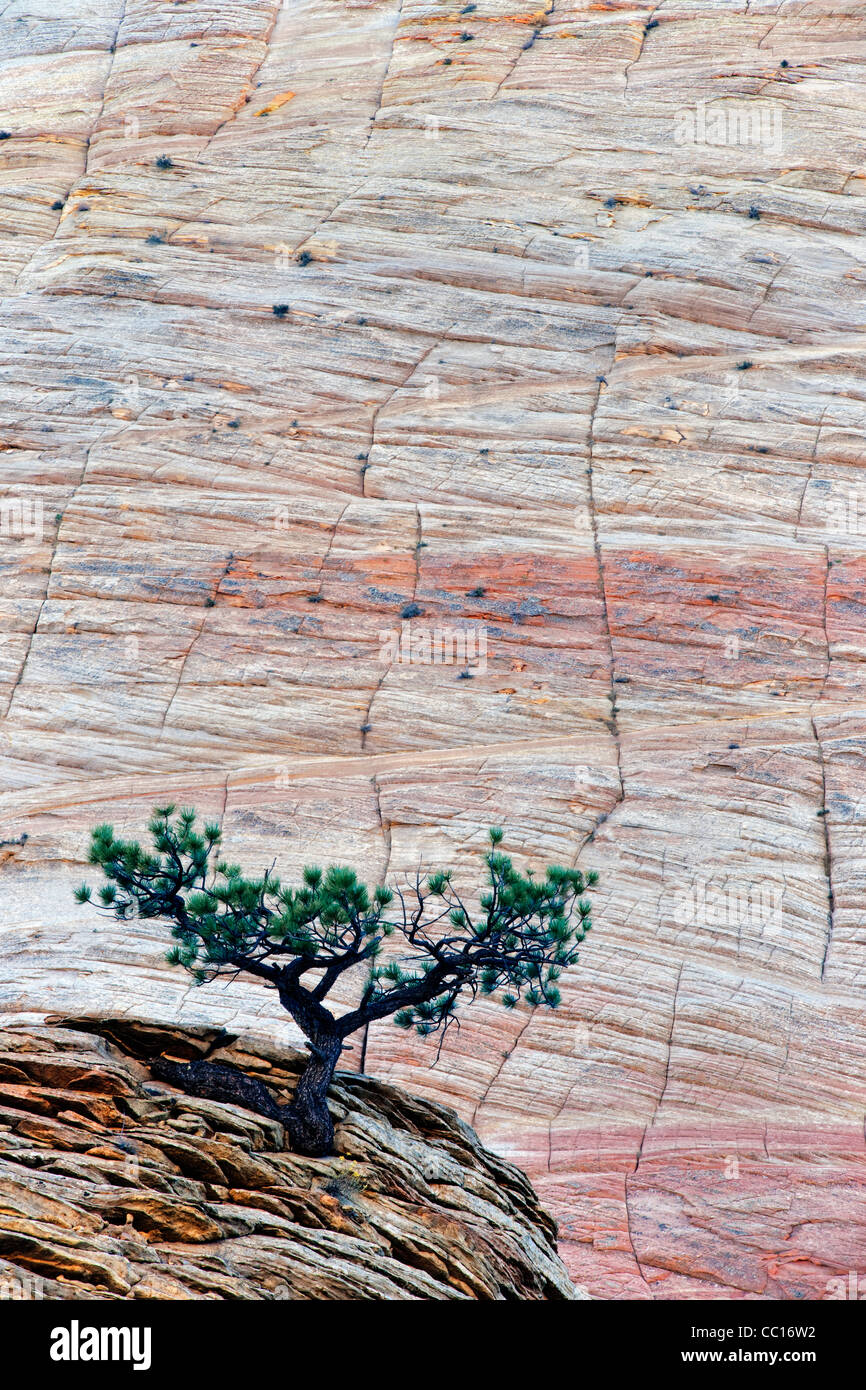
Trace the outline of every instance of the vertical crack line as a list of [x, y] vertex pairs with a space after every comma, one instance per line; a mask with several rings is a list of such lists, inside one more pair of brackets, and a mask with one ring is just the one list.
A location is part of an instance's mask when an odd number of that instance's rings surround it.
[[234, 561], [234, 554], [230, 554], [218, 579], [209, 605], [205, 610], [198, 628], [194, 635], [182, 660], [176, 683], [166, 707], [160, 726], [160, 735], [164, 732], [170, 711], [180, 688], [189, 658], [194, 648], [204, 631], [210, 610], [216, 603], [222, 584], [229, 573]]
[[3, 717], [4, 722], [9, 715], [15, 695], [22, 681], [45, 605], [48, 601], [57, 551], [60, 543], [60, 533], [66, 514], [74, 503], [78, 493], [84, 484], [92, 450], [104, 438], [104, 429], [98, 440], [94, 440], [86, 449], [83, 461], [81, 474], [62, 510], [57, 526], [57, 530], [49, 561], [44, 594], [40, 604], [18, 675], [12, 687]]
[[366, 747], [366, 739], [370, 724], [370, 718], [373, 704], [383, 685], [386, 678], [390, 671], [391, 667], [390, 662], [387, 668], [383, 671], [370, 696], [364, 716], [363, 723], [361, 727], [361, 752], [365, 751]]
[[382, 106], [385, 88], [389, 76], [395, 50], [398, 32], [402, 16], [403, 0], [399, 0], [396, 18], [385, 68], [377, 96], [375, 107], [370, 119], [370, 124], [362, 151], [362, 156], [366, 152], [375, 127], [375, 123]]
[[828, 624], [828, 594], [830, 571], [830, 565], [829, 546], [824, 546], [825, 568], [823, 594], [823, 626], [826, 649], [826, 666], [821, 685], [818, 698], [819, 702], [823, 699], [831, 667], [831, 649]]
[[[122, 0], [120, 12], [108, 52], [109, 61], [102, 89], [99, 109], [89, 132], [84, 141], [82, 167], [81, 173], [76, 177], [79, 183], [83, 182], [88, 172], [91, 144], [104, 112], [107, 90], [113, 71], [116, 52], [120, 31], [126, 17], [127, 0]], [[13, 292], [17, 291], [20, 281], [34, 263], [40, 251], [55, 241], [63, 219], [65, 207], [71, 197], [76, 185], [74, 180], [63, 198], [63, 205], [51, 236], [41, 244], [18, 273], [12, 287]]]
[[824, 419], [829, 407], [825, 407], [819, 418], [810, 456], [809, 468], [805, 478], [799, 502], [797, 517], [795, 523], [795, 530], [794, 539], [797, 540], [797, 533], [802, 525], [802, 515], [807, 493], [813, 477], [817, 451]]
[[4, 721], [8, 718], [16, 694], [22, 682], [45, 606], [48, 600], [56, 553], [59, 541], [64, 512], [57, 526], [57, 532], [49, 561], [46, 582], [45, 592], [40, 602], [33, 627], [30, 633], [25, 652], [15, 681], [10, 691], [9, 698], [3, 716]]
[[823, 751], [814, 716], [811, 717], [811, 726], [817, 749], [821, 776], [821, 805], [818, 812], [823, 826], [824, 848], [823, 866], [827, 884], [827, 928], [819, 978], [823, 981], [833, 935], [835, 922], [835, 898], [832, 879], [832, 866], [831, 843], [826, 801], [826, 766]]
[[[361, 752], [365, 751], [367, 734], [369, 730], [371, 713], [374, 702], [393, 666], [393, 658], [380, 676], [370, 696], [363, 719], [361, 730]], [[414, 550], [414, 559], [415, 563], [412, 596], [411, 602], [415, 602], [420, 578], [420, 554], [422, 538], [422, 522], [419, 504], [415, 504], [416, 526], [416, 538]]]
[[169, 714], [180, 687], [189, 657], [196, 643], [202, 634], [207, 620], [206, 611], [182, 659], [176, 682], [173, 690], [164, 712], [160, 727], [160, 734], [164, 731]]
[[588, 437], [588, 504], [593, 546], [596, 562], [601, 603], [608, 645], [608, 661], [610, 718], [608, 724], [615, 743], [620, 791], [619, 801], [623, 801], [624, 795], [620, 738], [616, 705], [615, 674], [615, 660], [605, 580], [604, 564], [597, 519], [594, 483], [594, 452], [596, 420], [604, 377], [599, 377], [590, 417]]
[[366, 452], [362, 457], [360, 496], [366, 496], [366, 474], [369, 467], [369, 458], [375, 443], [375, 437], [380, 415], [409, 383], [415, 374], [432, 354], [446, 341], [459, 320], [455, 320], [429, 347], [424, 350], [418, 359], [413, 362], [404, 378], [394, 386], [381, 403], [375, 406], [371, 418]]
[[[22, 681], [30, 655], [33, 643], [47, 598], [47, 586], [46, 594], [41, 601], [36, 617], [33, 629], [30, 633], [27, 645], [18, 674], [11, 689], [3, 717], [4, 721], [8, 718], [15, 696]], [[47, 580], [50, 584], [50, 572]]]
[[381, 884], [385, 885], [390, 868], [392, 845], [391, 824], [384, 821], [381, 808], [381, 788], [377, 774], [373, 774], [371, 779], [374, 792], [377, 814], [385, 848], [386, 855], [384, 867], [380, 879]]
[[672, 1005], [670, 1025], [667, 1038], [665, 1066], [661, 1089], [655, 1103], [652, 1115], [649, 1121], [644, 1127], [633, 1167], [626, 1175], [624, 1181], [624, 1195], [628, 1236], [637, 1267], [643, 1282], [647, 1282], [634, 1245], [631, 1228], [630, 1195], [630, 1182], [636, 1176], [642, 1156], [647, 1134], [654, 1126], [665, 1097], [669, 1081], [673, 1039], [676, 1023], [678, 999], [684, 967], [684, 962], [679, 966]]
[[643, 26], [638, 53], [626, 66], [624, 70], [625, 85], [624, 86], [623, 97], [628, 91], [630, 71], [637, 64], [641, 57], [647, 40], [648, 35], [651, 30], [653, 19], [658, 10], [662, 8], [661, 4], [653, 8]]
[[127, 0], [123, 0], [119, 16], [109, 51], [109, 62], [103, 86], [100, 107], [85, 143], [83, 167], [81, 177], [82, 182], [86, 177], [89, 169], [89, 161], [92, 142], [98, 130], [99, 124], [104, 113], [107, 91], [113, 72], [120, 31], [126, 18]]
[[628, 1240], [637, 1269], [642, 1281], [648, 1284], [633, 1240], [630, 1200], [629, 1183], [636, 1173], [642, 1154], [648, 1127], [644, 1127], [633, 1168], [625, 1175], [624, 1184], [624, 1197]]
[[552, 0], [549, 6], [544, 12], [541, 22], [535, 26], [529, 40], [522, 45], [510, 67], [498, 84], [488, 100], [495, 100], [504, 85], [513, 75], [524, 53], [533, 49], [544, 28], [549, 25], [556, 6], [556, 0]]
[[324, 584], [325, 570], [333, 548], [339, 528], [351, 503], [347, 502], [343, 507], [336, 520], [333, 526], [325, 552], [319, 570], [319, 586], [316, 592], [316, 597], [321, 598], [322, 589]]
[[270, 23], [261, 41], [264, 50], [258, 62], [253, 66], [248, 77], [243, 84], [238, 105], [216, 128], [208, 138], [198, 157], [199, 163], [208, 151], [212, 143], [223, 130], [236, 119], [255, 89], [254, 84], [269, 54], [272, 37], [282, 9], [282, 0], [276, 1]]
[[306, 233], [302, 239], [293, 249], [291, 253], [293, 259], [312, 240], [317, 237], [322, 228], [328, 223], [345, 204], [355, 198], [362, 188], [366, 185], [369, 180], [366, 176], [355, 188], [348, 193], [341, 196], [331, 209], [316, 223], [310, 232]]
[[672, 1007], [671, 1020], [667, 1041], [667, 1048], [665, 1068], [662, 1087], [648, 1128], [653, 1128], [664, 1100], [669, 1081], [673, 1037], [676, 1023], [678, 998], [684, 966], [681, 962], [678, 973]]
[[580, 1083], [580, 1079], [577, 1080], [569, 1088], [558, 1110], [549, 1123], [548, 1128], [548, 1157], [547, 1170], [549, 1174], [551, 1170], [552, 1144], [552, 1134], [553, 1128], [565, 1111], [575, 1090]]
[[[385, 848], [385, 861], [380, 881], [383, 886], [386, 884], [390, 866], [392, 850], [392, 841], [391, 824], [384, 821], [381, 806], [381, 788], [377, 775], [373, 774], [371, 782], [374, 793], [376, 810]], [[362, 1035], [358, 1071], [362, 1075], [365, 1071], [370, 1025], [369, 1020], [364, 1026]]]
[[504, 1053], [494, 1074], [475, 1106], [470, 1123], [474, 1127], [476, 1122], [476, 1118], [487, 1099], [493, 1087], [496, 1083], [507, 1062], [516, 1050], [532, 1019], [532, 1010], [529, 1014], [510, 1048]]
[[420, 505], [416, 504], [415, 508], [416, 518], [416, 538], [414, 550], [415, 567], [412, 597], [413, 604], [416, 600], [420, 577], [420, 562], [421, 558], [420, 553], [422, 546], [423, 535], [422, 532], [422, 522], [420, 510]]
[[[565, 1096], [556, 1113], [550, 1122], [548, 1129], [548, 1173], [550, 1170], [550, 1159], [552, 1148], [552, 1131], [554, 1126], [559, 1120], [565, 1112], [577, 1087], [581, 1084], [582, 1078], [579, 1077], [568, 1089]], [[592, 1021], [597, 1022], [597, 1015]]]

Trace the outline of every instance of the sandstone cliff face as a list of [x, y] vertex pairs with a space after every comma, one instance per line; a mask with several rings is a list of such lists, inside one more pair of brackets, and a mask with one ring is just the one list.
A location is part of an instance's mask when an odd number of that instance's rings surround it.
[[[568, 1269], [600, 1297], [822, 1298], [829, 1279], [864, 1267], [866, 732], [863, 710], [864, 327], [863, 16], [847, 5], [665, 0], [659, 5], [359, 0], [168, 4], [153, 0], [9, 5], [2, 58], [0, 464], [8, 504], [0, 573], [4, 1008], [19, 1020], [108, 1008], [298, 1042], [254, 987], [196, 991], [164, 965], [159, 927], [123, 931], [69, 906], [91, 823], [107, 818], [129, 833], [167, 796], [222, 817], [232, 858], [291, 875], [307, 861], [350, 860], [374, 880], [449, 861], [466, 874], [490, 822], [504, 823], [521, 863], [580, 860], [602, 872], [593, 931], [555, 1017], [476, 1006], [440, 1057], [387, 1024], [370, 1031], [366, 1069], [456, 1107], [492, 1148], [523, 1166], [559, 1222]], [[487, 669], [397, 661], [388, 640], [413, 602], [416, 629], [484, 629]]]
[[[68, 1028], [9, 1029], [0, 1034], [0, 1285], [6, 1297], [178, 1299], [349, 1299], [518, 1300], [579, 1298], [556, 1254], [555, 1228], [522, 1173], [488, 1152], [453, 1112], [369, 1079], [340, 1075], [333, 1089], [338, 1158], [311, 1161], [285, 1151], [282, 1126], [235, 1106], [194, 1098], [153, 1080], [138, 1058], [165, 1050], [177, 1057], [195, 1057], [215, 1042], [215, 1030], [172, 1031], [124, 1021], [68, 1020]], [[290, 1094], [299, 1058], [235, 1046], [226, 1034], [226, 1046], [212, 1053], [259, 1076], [278, 1095]]]

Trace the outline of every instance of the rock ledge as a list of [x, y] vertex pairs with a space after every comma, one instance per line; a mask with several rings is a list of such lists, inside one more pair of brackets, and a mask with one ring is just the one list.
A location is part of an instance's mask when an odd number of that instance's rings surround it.
[[572, 1286], [556, 1252], [556, 1228], [521, 1171], [485, 1150], [473, 1131], [445, 1106], [414, 1098], [365, 1076], [339, 1073], [331, 1091], [337, 1123], [337, 1157], [316, 1161], [286, 1152], [281, 1125], [234, 1106], [193, 1098], [152, 1079], [144, 1060], [161, 1052], [187, 1059], [208, 1052], [260, 1076], [282, 1102], [289, 1097], [301, 1056], [202, 1027], [184, 1030], [125, 1020], [75, 1018], [43, 1026], [0, 1029], [0, 1280], [11, 1294], [58, 1299], [418, 1299], [569, 1300], [588, 1296]]

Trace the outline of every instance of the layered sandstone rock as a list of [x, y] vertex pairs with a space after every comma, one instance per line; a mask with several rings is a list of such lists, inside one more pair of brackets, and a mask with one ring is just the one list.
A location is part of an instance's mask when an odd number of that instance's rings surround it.
[[301, 1058], [271, 1049], [251, 1051], [212, 1030], [175, 1031], [122, 1020], [70, 1020], [63, 1028], [11, 1029], [0, 1034], [0, 1285], [6, 1297], [127, 1298], [534, 1300], [579, 1298], [556, 1255], [555, 1228], [522, 1173], [485, 1150], [453, 1112], [367, 1078], [339, 1075], [333, 1090], [337, 1157], [308, 1160], [285, 1151], [282, 1125], [232, 1105], [194, 1098], [153, 1080], [140, 1059], [163, 1051], [190, 1059], [223, 1042], [210, 1054], [260, 1077], [277, 1096], [290, 1094]]
[[[864, 1261], [866, 716], [863, 712], [864, 326], [863, 17], [852, 4], [663, 0], [659, 5], [351, 0], [185, 5], [146, 0], [29, 3], [4, 10], [0, 462], [9, 516], [0, 553], [3, 1005], [20, 1022], [82, 1009], [219, 1025], [286, 1044], [297, 1039], [253, 986], [194, 990], [165, 964], [159, 926], [123, 930], [69, 904], [94, 821], [139, 831], [154, 800], [188, 801], [223, 819], [228, 852], [251, 869], [348, 859], [374, 880], [449, 861], [470, 877], [489, 822], [503, 823], [520, 863], [579, 862], [602, 872], [594, 930], [556, 1016], [476, 1005], [441, 1053], [385, 1024], [371, 1030], [366, 1068], [457, 1109], [494, 1149], [523, 1166], [558, 1219], [568, 1269], [599, 1297], [814, 1298]], [[487, 669], [394, 661], [392, 639], [413, 603], [413, 629], [484, 632]]]

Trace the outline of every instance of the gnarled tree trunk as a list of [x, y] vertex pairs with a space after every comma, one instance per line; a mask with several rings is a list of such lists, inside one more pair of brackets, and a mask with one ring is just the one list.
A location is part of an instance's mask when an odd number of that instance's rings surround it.
[[311, 1157], [327, 1156], [333, 1151], [334, 1127], [327, 1101], [327, 1093], [342, 1050], [342, 1040], [337, 1037], [320, 1040], [311, 1046], [311, 1058], [300, 1078], [290, 1105], [284, 1109], [282, 1117], [287, 1130], [293, 1151]]
[[333, 1121], [327, 1103], [327, 1093], [342, 1050], [341, 1038], [325, 1038], [312, 1045], [310, 1059], [299, 1080], [292, 1100], [288, 1106], [280, 1107], [262, 1082], [229, 1063], [194, 1060], [185, 1064], [164, 1057], [154, 1058], [149, 1067], [154, 1076], [177, 1086], [188, 1094], [238, 1105], [282, 1123], [286, 1130], [292, 1151], [309, 1157], [325, 1157], [333, 1151], [334, 1133]]

